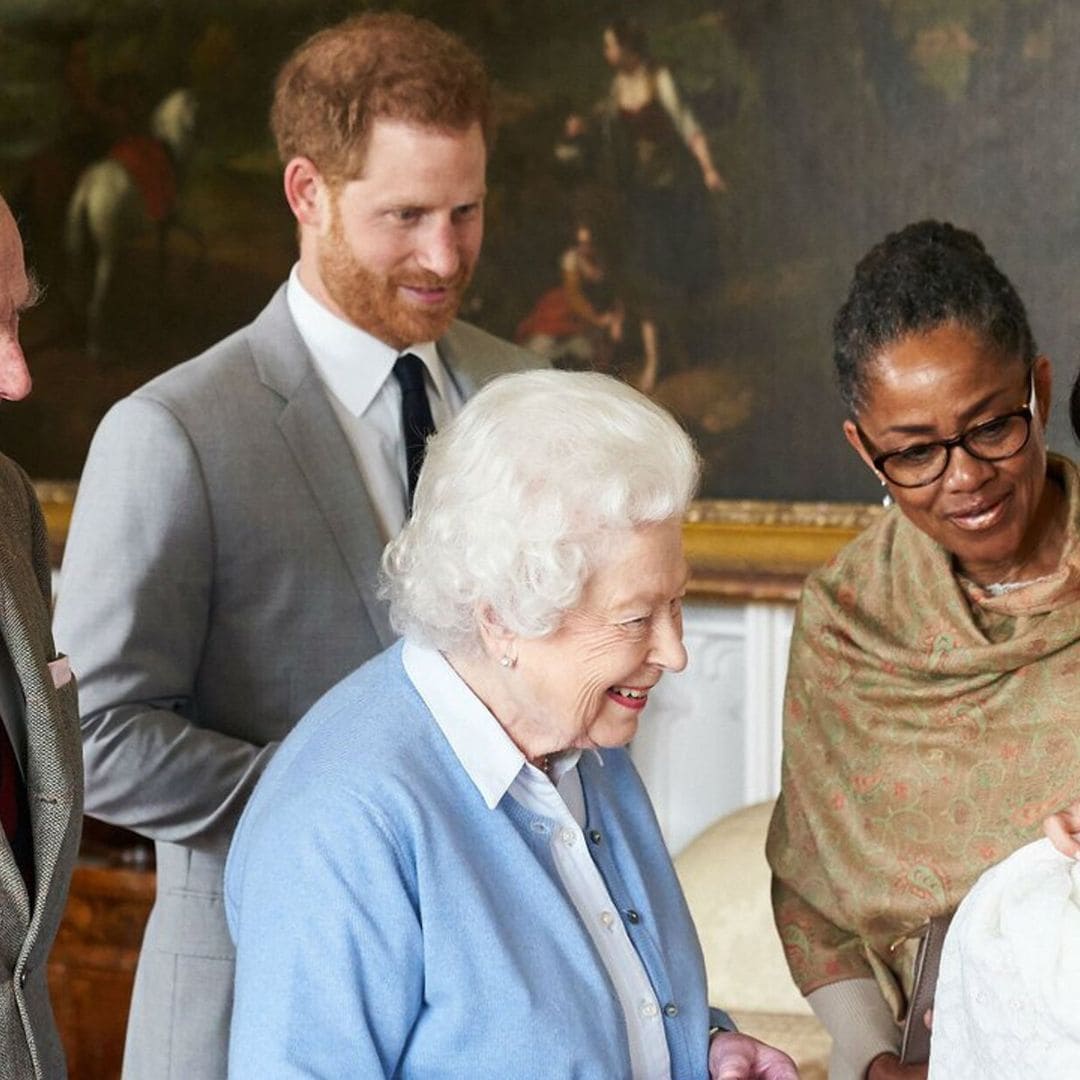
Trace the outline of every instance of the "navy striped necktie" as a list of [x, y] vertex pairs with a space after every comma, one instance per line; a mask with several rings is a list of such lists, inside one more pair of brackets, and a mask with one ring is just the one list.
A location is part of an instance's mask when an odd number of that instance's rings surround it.
[[15, 752], [2, 719], [0, 719], [0, 821], [25, 882], [30, 896], [34, 896], [34, 877], [33, 844], [30, 811], [26, 788], [22, 778]]
[[406, 353], [396, 360], [393, 372], [401, 388], [402, 398], [402, 427], [405, 445], [408, 483], [408, 509], [411, 514], [413, 497], [423, 461], [426, 441], [436, 431], [426, 391], [424, 365], [422, 359], [411, 353]]

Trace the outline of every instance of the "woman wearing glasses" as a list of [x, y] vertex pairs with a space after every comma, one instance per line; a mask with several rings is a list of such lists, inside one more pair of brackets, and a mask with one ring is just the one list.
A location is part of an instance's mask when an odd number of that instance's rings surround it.
[[920, 929], [934, 916], [952, 911], [982, 871], [1039, 834], [1041, 820], [1080, 791], [1080, 477], [1070, 461], [1046, 453], [1045, 424], [1050, 405], [1051, 365], [1036, 349], [1022, 302], [974, 234], [937, 222], [921, 222], [889, 236], [862, 259], [834, 324], [835, 366], [850, 417], [843, 426], [847, 439], [896, 505], [805, 584], [793, 636], [786, 701], [782, 792], [768, 837], [776, 918], [795, 980], [835, 1039], [830, 1078], [925, 1078], [927, 1065], [899, 1063], [900, 1020], [907, 1010]]

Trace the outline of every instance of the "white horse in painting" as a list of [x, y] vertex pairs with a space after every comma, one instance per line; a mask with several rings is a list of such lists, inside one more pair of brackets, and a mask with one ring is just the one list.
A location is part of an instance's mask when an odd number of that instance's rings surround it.
[[[104, 307], [121, 249], [135, 234], [153, 224], [157, 227], [159, 256], [163, 263], [169, 230], [179, 229], [187, 233], [203, 253], [204, 243], [197, 230], [179, 221], [173, 206], [160, 221], [151, 221], [137, 183], [125, 165], [110, 156], [88, 166], [79, 177], [67, 208], [66, 245], [69, 266], [79, 281], [82, 266], [87, 257], [93, 260], [93, 277], [86, 311], [88, 352], [96, 355], [100, 346]], [[190, 154], [196, 128], [197, 102], [190, 89], [180, 88], [173, 91], [160, 102], [151, 116], [150, 132], [167, 150], [175, 170]]]

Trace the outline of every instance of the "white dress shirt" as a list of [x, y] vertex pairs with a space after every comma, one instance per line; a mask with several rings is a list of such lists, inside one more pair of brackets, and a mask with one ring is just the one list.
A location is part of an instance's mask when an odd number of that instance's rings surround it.
[[438, 651], [406, 641], [403, 651], [404, 669], [490, 810], [495, 808], [506, 792], [528, 810], [555, 821], [550, 840], [552, 856], [565, 891], [581, 918], [607, 971], [625, 1016], [633, 1080], [670, 1080], [670, 1061], [660, 1004], [601, 875], [590, 856], [584, 835], [585, 803], [577, 765], [581, 750], [560, 755], [551, 766], [552, 780], [528, 761], [503, 728]]
[[462, 397], [441, 360], [435, 342], [419, 343], [398, 351], [328, 310], [304, 288], [295, 265], [288, 280], [286, 295], [289, 310], [314, 363], [370, 495], [384, 539], [396, 537], [407, 517], [407, 465], [401, 425], [401, 389], [392, 372], [397, 357], [409, 351], [424, 362], [429, 402], [436, 428], [440, 428], [461, 408]]

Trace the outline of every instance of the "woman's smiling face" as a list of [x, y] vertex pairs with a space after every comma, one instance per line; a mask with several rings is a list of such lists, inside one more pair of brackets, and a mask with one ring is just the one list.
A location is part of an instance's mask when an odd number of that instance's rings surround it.
[[502, 702], [498, 717], [517, 742], [548, 753], [571, 748], [624, 746], [633, 736], [650, 691], [665, 672], [683, 670], [687, 657], [682, 642], [681, 604], [689, 573], [682, 549], [681, 521], [675, 519], [611, 534], [602, 541], [603, 557], [588, 579], [578, 605], [566, 614], [558, 630], [542, 638], [515, 638], [512, 649], [517, 661], [503, 683], [510, 699]]
[[1020, 359], [1005, 358], [976, 332], [954, 323], [945, 323], [925, 332], [913, 334], [884, 348], [871, 362], [864, 402], [855, 422], [845, 422], [845, 436], [871, 469], [873, 456], [907, 448], [917, 444], [952, 438], [975, 426], [1018, 409], [1029, 400], [1033, 383], [1035, 392], [1030, 437], [1021, 451], [1001, 461], [983, 461], [959, 446], [952, 447], [945, 473], [927, 485], [915, 488], [888, 484], [891, 496], [912, 523], [954, 555], [963, 574], [981, 583], [1011, 580], [1038, 547], [1038, 519], [1046, 486], [1045, 424], [1049, 408], [1051, 378], [1049, 361], [1039, 356], [1030, 371]]

